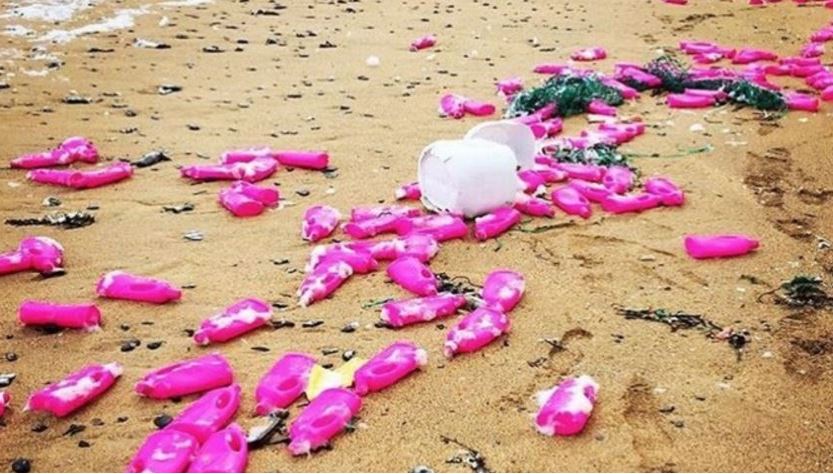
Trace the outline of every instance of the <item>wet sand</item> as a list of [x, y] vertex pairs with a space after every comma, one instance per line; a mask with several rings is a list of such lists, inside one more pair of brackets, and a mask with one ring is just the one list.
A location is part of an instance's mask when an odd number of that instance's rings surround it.
[[[417, 153], [434, 139], [459, 137], [478, 120], [440, 120], [435, 110], [444, 90], [495, 101], [493, 81], [516, 74], [535, 85], [534, 63], [563, 61], [575, 47], [604, 45], [610, 56], [597, 67], [608, 72], [616, 60], [644, 62], [683, 39], [706, 39], [733, 45], [749, 44], [793, 55], [809, 33], [833, 18], [829, 10], [782, 4], [758, 10], [727, 1], [677, 8], [653, 1], [609, 0], [602, 2], [535, 1], [375, 2], [285, 2], [285, 10], [263, 0], [165, 8], [136, 18], [133, 28], [81, 37], [49, 49], [63, 64], [41, 77], [21, 73], [29, 59], [3, 63], [10, 89], [0, 90], [0, 147], [3, 165], [18, 154], [50, 148], [69, 135], [86, 135], [96, 142], [106, 159], [137, 158], [152, 150], [166, 150], [174, 161], [137, 171], [131, 180], [97, 190], [71, 191], [27, 183], [22, 171], [0, 168], [0, 220], [95, 207], [96, 224], [77, 230], [2, 226], [0, 249], [12, 249], [25, 234], [51, 235], [65, 245], [67, 275], [47, 280], [25, 272], [0, 279], [0, 352], [15, 352], [17, 361], [0, 360], [0, 373], [15, 372], [12, 407], [0, 429], [0, 462], [29, 457], [35, 471], [121, 471], [160, 414], [176, 415], [193, 397], [177, 402], [140, 399], [131, 387], [146, 370], [217, 349], [230, 359], [245, 395], [236, 421], [246, 428], [255, 425], [253, 391], [258, 379], [285, 350], [353, 349], [365, 358], [396, 339], [411, 338], [429, 351], [428, 367], [365, 402], [356, 431], [337, 437], [331, 450], [293, 459], [282, 444], [252, 452], [248, 471], [407, 471], [421, 464], [438, 471], [468, 471], [467, 466], [446, 462], [460, 450], [444, 436], [479, 450], [491, 471], [831, 471], [833, 320], [829, 311], [788, 311], [756, 296], [801, 273], [831, 277], [833, 258], [823, 243], [833, 236], [830, 105], [817, 114], [790, 113], [772, 126], [745, 110], [673, 111], [648, 94], [620, 109], [620, 115], [641, 115], [653, 128], [623, 149], [661, 157], [635, 160], [644, 177], [660, 172], [674, 178], [688, 192], [686, 207], [624, 216], [597, 215], [570, 226], [536, 234], [512, 232], [495, 241], [445, 243], [431, 268], [480, 283], [493, 267], [510, 267], [527, 275], [527, 297], [512, 314], [512, 334], [480, 352], [445, 361], [441, 353], [445, 332], [433, 324], [396, 331], [374, 327], [379, 311], [362, 305], [406, 293], [385, 281], [384, 271], [351, 280], [333, 298], [302, 310], [294, 299], [310, 247], [299, 238], [301, 214], [311, 204], [328, 203], [346, 212], [353, 205], [392, 201], [394, 186], [414, 179]], [[253, 219], [235, 219], [215, 202], [220, 183], [192, 185], [179, 177], [177, 165], [213, 161], [224, 150], [252, 145], [329, 150], [338, 175], [282, 170], [266, 182], [279, 184], [284, 206]], [[115, 268], [160, 277], [189, 288], [180, 303], [158, 306], [99, 300], [105, 322], [102, 332], [48, 334], [18, 326], [15, 310], [24, 298], [69, 302], [95, 300], [96, 277]], [[569, 375], [591, 374], [602, 387], [589, 427], [578, 437], [554, 439], [537, 434], [532, 427], [533, 394]], [[123, 364], [126, 372], [112, 390], [93, 404], [63, 420], [21, 411], [27, 394], [90, 362]], [[218, 309], [249, 295], [289, 305], [275, 314], [298, 324], [293, 328], [259, 330], [224, 345], [198, 349], [185, 332]], [[619, 306], [684, 310], [752, 334], [739, 360], [727, 343], [616, 314]], [[727, 261], [693, 261], [684, 254], [680, 237], [687, 232], [742, 232], [760, 236], [763, 247], [751, 256]], [[77, 13], [78, 24], [143, 4], [127, 0]], [[438, 47], [418, 54], [406, 51], [410, 40], [425, 33], [438, 34]], [[1, 47], [28, 51], [32, 45], [26, 37], [2, 37]], [[170, 50], [132, 48], [135, 37], [168, 43]], [[71, 106], [61, 101], [72, 90], [94, 102]], [[163, 205], [194, 203], [194, 212], [170, 214]], [[183, 86], [182, 92], [162, 96], [155, 89], [166, 82]], [[671, 158], [666, 156], [708, 144], [714, 151]], [[565, 350], [551, 353], [545, 338], [564, 339]], [[567, 119], [567, 133], [585, 127], [584, 117]], [[122, 342], [136, 338], [143, 346], [121, 353]], [[43, 208], [46, 196], [60, 197], [61, 208]], [[192, 229], [205, 234], [199, 243], [182, 239]], [[64, 435], [71, 423], [87, 426], [80, 434]], [[355, 320], [361, 329], [345, 334], [339, 329]], [[325, 324], [306, 330], [299, 323], [319, 319]], [[382, 59], [378, 68], [365, 65], [370, 54]], [[339, 365], [340, 352], [319, 359]], [[691, 124], [702, 124], [704, 133], [689, 132]], [[223, 53], [202, 52], [217, 45]], [[553, 222], [569, 221], [561, 212]]]

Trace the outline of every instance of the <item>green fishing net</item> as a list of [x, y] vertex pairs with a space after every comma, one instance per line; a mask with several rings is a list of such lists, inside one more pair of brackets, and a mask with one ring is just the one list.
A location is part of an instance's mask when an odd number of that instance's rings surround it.
[[675, 58], [669, 55], [663, 55], [647, 63], [643, 69], [647, 72], [661, 79], [662, 83], [662, 89], [670, 92], [679, 93], [684, 91], [687, 82], [689, 78], [688, 68]]
[[760, 110], [773, 111], [784, 111], [788, 108], [784, 97], [781, 93], [764, 88], [745, 80], [738, 80], [726, 86], [723, 90], [729, 95], [730, 101], [737, 104], [748, 105]]
[[592, 75], [583, 75], [567, 74], [552, 77], [540, 86], [519, 93], [513, 100], [505, 114], [505, 118], [512, 118], [531, 114], [548, 105], [555, 104], [557, 109], [555, 115], [565, 117], [583, 113], [591, 101], [595, 99], [601, 100], [609, 105], [616, 106], [623, 104], [623, 98], [617, 90], [604, 84], [599, 77]]
[[608, 144], [599, 143], [583, 149], [571, 148], [563, 148], [554, 152], [552, 156], [556, 161], [567, 163], [594, 164], [607, 167], [614, 166], [623, 166], [634, 169], [626, 156], [619, 152], [616, 146]]

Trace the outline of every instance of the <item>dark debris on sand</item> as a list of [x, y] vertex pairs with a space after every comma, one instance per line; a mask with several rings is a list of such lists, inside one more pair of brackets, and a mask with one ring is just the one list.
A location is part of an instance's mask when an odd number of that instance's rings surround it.
[[95, 222], [95, 215], [84, 211], [77, 211], [75, 212], [60, 212], [46, 215], [39, 218], [12, 218], [5, 221], [6, 225], [19, 226], [52, 226], [61, 227], [65, 229], [73, 229], [85, 227], [91, 225]]

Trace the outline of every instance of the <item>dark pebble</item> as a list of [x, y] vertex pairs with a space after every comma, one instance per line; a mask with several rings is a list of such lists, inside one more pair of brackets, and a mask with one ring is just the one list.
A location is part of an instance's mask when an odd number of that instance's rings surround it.
[[325, 364], [321, 364], [321, 367], [328, 370], [333, 368], [334, 366], [335, 365], [331, 363], [327, 363]]
[[157, 428], [161, 429], [165, 427], [173, 421], [172, 417], [166, 414], [162, 414], [154, 418], [153, 423]]
[[346, 362], [350, 360], [355, 357], [356, 353], [354, 350], [347, 350], [342, 353], [342, 359]]
[[155, 350], [162, 346], [162, 345], [164, 341], [157, 341], [149, 343], [148, 343], [146, 347], [150, 350]]
[[305, 197], [310, 195], [310, 191], [306, 189], [300, 189], [296, 191], [296, 194], [302, 197]]
[[256, 346], [251, 348], [253, 351], [262, 352], [269, 352], [270, 350], [269, 348], [261, 346]]
[[352, 333], [356, 331], [358, 327], [358, 322], [351, 322], [344, 326], [341, 330], [341, 332], [346, 333]]
[[270, 322], [273, 328], [277, 329], [288, 328], [293, 328], [295, 327], [295, 323], [291, 321], [283, 319], [276, 321], [272, 321]]
[[93, 418], [90, 423], [94, 426], [104, 426], [105, 424], [105, 423], [102, 419], [98, 418]]
[[324, 320], [310, 320], [302, 323], [302, 327], [305, 328], [314, 328], [324, 324]]
[[90, 443], [84, 440], [80, 440], [82, 441], [79, 441], [78, 446], [80, 448], [88, 448], [92, 445]]
[[195, 330], [191, 329], [184, 329], [183, 332], [189, 337], [193, 337], [195, 333]]
[[40, 433], [46, 431], [48, 428], [48, 426], [42, 422], [36, 422], [32, 427], [31, 431], [36, 433]]
[[410, 473], [419, 473], [426, 474], [435, 472], [429, 467], [424, 465], [418, 465], [411, 469]]
[[70, 424], [68, 428], [63, 434], [63, 436], [73, 436], [86, 430], [86, 425], [80, 424]]
[[0, 388], [3, 388], [9, 386], [15, 379], [17, 374], [11, 373], [8, 374], [0, 374]]
[[130, 326], [126, 324], [121, 324], [119, 327], [121, 330], [126, 331], [130, 330]]
[[671, 422], [675, 427], [679, 428], [683, 428], [684, 426], [684, 422], [681, 420], [675, 420]]
[[671, 413], [675, 411], [675, 406], [673, 405], [667, 405], [662, 407], [658, 410], [662, 413]]
[[17, 354], [13, 352], [6, 352], [5, 355], [5, 360], [9, 362], [13, 362], [17, 360], [18, 358]]
[[331, 355], [339, 352], [339, 349], [335, 348], [325, 348], [321, 350], [322, 354], [325, 356]]
[[27, 473], [31, 471], [31, 461], [27, 459], [23, 458], [17, 458], [12, 462], [11, 467], [12, 471], [16, 473]]
[[116, 419], [117, 424], [118, 423], [122, 423], [127, 422], [129, 418], [125, 416], [121, 416]]
[[141, 341], [137, 339], [133, 339], [122, 343], [120, 351], [124, 352], [128, 352], [132, 351], [141, 345]]

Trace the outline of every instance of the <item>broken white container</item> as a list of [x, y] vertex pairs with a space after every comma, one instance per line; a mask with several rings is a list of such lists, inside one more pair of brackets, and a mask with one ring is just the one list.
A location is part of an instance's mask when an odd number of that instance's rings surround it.
[[514, 152], [518, 165], [521, 170], [530, 169], [534, 166], [534, 160], [537, 150], [537, 146], [534, 134], [528, 126], [519, 122], [504, 120], [506, 121], [494, 121], [482, 123], [474, 127], [467, 132], [464, 138], [469, 139], [476, 138], [490, 141], [507, 146]]

